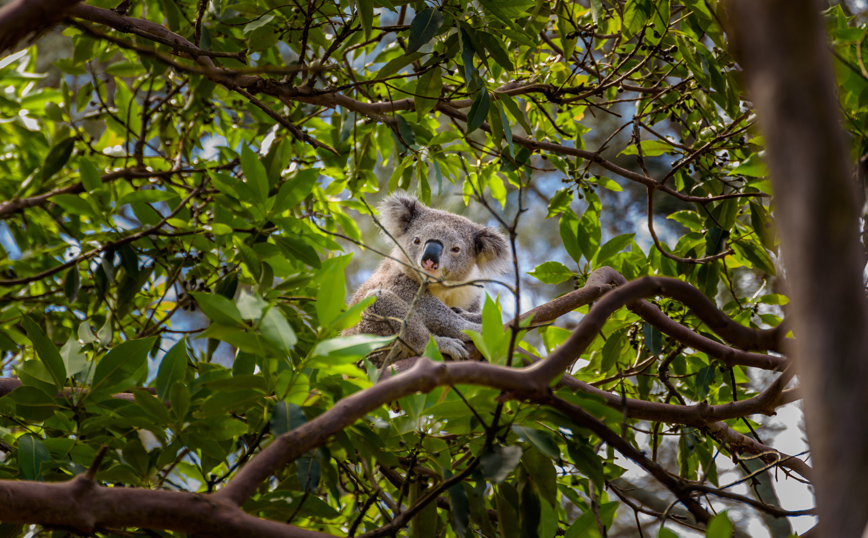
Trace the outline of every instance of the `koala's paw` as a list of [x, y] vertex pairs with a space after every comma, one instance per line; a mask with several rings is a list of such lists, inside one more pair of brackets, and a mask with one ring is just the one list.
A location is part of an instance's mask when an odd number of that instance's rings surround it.
[[469, 354], [461, 340], [454, 338], [442, 336], [434, 336], [434, 338], [442, 355], [447, 356], [452, 360], [466, 360], [469, 358]]
[[459, 307], [452, 307], [451, 310], [466, 320], [470, 321], [474, 323], [481, 324], [482, 320], [482, 316], [481, 312], [477, 313], [470, 312]]

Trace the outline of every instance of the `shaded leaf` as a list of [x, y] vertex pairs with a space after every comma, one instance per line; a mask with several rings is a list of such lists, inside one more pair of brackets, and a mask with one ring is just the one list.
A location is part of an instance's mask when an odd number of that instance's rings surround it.
[[438, 9], [428, 8], [417, 13], [410, 25], [410, 36], [406, 52], [411, 53], [415, 52], [422, 46], [429, 42], [437, 32], [444, 20], [442, 13]]
[[486, 480], [493, 483], [500, 483], [504, 481], [511, 472], [515, 469], [522, 457], [522, 449], [518, 446], [493, 446], [481, 459], [482, 472]]
[[466, 134], [470, 134], [483, 124], [490, 108], [490, 99], [487, 91], [484, 89], [478, 93], [473, 102], [469, 111], [466, 129]]
[[19, 438], [18, 445], [18, 465], [23, 479], [28, 480], [41, 480], [41, 465], [51, 460], [50, 453], [43, 443], [38, 439], [31, 435], [25, 435]]
[[184, 381], [188, 358], [186, 339], [182, 338], [166, 354], [161, 361], [156, 378], [156, 386], [158, 398], [163, 401], [167, 401], [169, 397], [169, 391], [176, 381]]
[[65, 367], [61, 356], [53, 342], [48, 338], [39, 325], [27, 316], [22, 316], [22, 324], [38, 356], [51, 376], [51, 378], [57, 390], [61, 390], [64, 386], [67, 376]]

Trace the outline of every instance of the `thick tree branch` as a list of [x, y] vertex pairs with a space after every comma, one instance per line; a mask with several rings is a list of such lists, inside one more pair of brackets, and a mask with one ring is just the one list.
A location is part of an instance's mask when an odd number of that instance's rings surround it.
[[61, 483], [44, 483], [4, 480], [0, 481], [0, 519], [5, 523], [37, 524], [70, 529], [85, 535], [91, 535], [100, 529], [137, 527], [148, 529], [173, 530], [191, 534], [230, 538], [252, 535], [271, 538], [325, 538], [331, 535], [305, 530], [250, 515], [209, 495], [138, 488], [112, 488], [100, 486], [82, 475], [70, 481]]
[[[503, 390], [521, 398], [538, 401], [546, 394], [551, 380], [562, 375], [596, 337], [608, 317], [620, 307], [650, 295], [661, 294], [680, 300], [689, 306], [714, 330], [718, 330], [738, 339], [755, 341], [758, 334], [770, 334], [746, 328], [739, 329], [733, 322], [724, 322], [713, 304], [691, 285], [672, 279], [647, 277], [629, 283], [605, 295], [583, 319], [570, 337], [545, 360], [522, 369], [515, 369], [475, 362], [435, 363], [421, 357], [411, 370], [376, 384], [374, 388], [357, 393], [339, 402], [331, 409], [316, 419], [277, 439], [256, 458], [241, 469], [234, 479], [217, 494], [236, 504], [242, 504], [268, 476], [309, 450], [322, 445], [328, 438], [350, 425], [370, 410], [415, 392], [429, 392], [438, 386], [461, 384], [475, 384]], [[753, 398], [716, 406], [700, 403], [693, 406], [680, 406], [637, 400], [626, 400], [576, 379], [577, 389], [603, 397], [610, 406], [627, 411], [629, 417], [702, 426], [716, 421], [759, 413], [771, 414], [781, 401], [781, 392], [792, 375], [784, 374], [764, 392]]]
[[5, 51], [27, 36], [60, 22], [68, 11], [82, 0], [14, 0], [0, 8], [0, 53]]

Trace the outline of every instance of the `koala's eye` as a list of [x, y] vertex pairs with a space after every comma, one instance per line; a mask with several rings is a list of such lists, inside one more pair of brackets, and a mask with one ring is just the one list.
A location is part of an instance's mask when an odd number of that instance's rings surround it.
[[421, 243], [421, 242], [420, 238], [416, 237], [415, 239], [414, 237], [413, 243], [417, 245]]
[[453, 253], [457, 253], [461, 251], [460, 247], [456, 246], [451, 249], [451, 250]]

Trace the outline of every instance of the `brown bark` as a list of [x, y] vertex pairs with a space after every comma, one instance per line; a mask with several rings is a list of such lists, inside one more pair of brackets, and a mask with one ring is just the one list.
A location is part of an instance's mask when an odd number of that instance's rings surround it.
[[68, 10], [82, 0], [15, 0], [0, 8], [0, 54], [10, 48], [27, 36], [59, 22]]
[[868, 402], [868, 307], [865, 300], [857, 221], [862, 198], [856, 184], [840, 121], [829, 48], [817, 2], [810, 0], [736, 0], [732, 2], [735, 49], [746, 74], [748, 85], [766, 140], [772, 180], [777, 198], [777, 215], [792, 306], [793, 327], [797, 340], [793, 350], [804, 392], [807, 432], [813, 463], [821, 536], [860, 537], [868, 519], [868, 450], [868, 421], [864, 420]]

